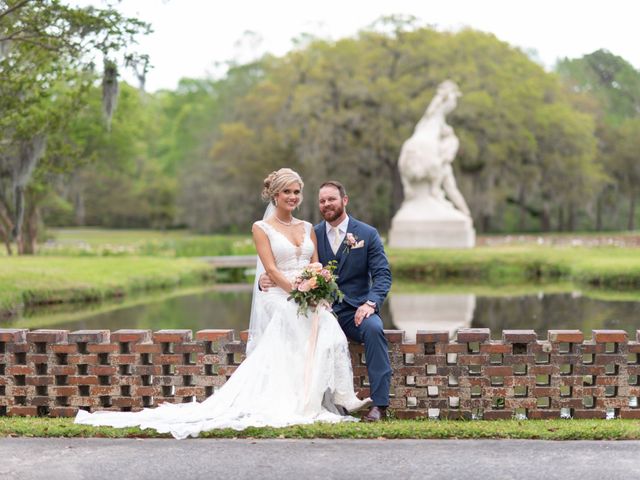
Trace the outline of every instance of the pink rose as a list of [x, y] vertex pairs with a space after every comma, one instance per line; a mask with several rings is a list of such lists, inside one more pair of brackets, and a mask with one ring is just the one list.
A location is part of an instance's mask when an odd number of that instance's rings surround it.
[[308, 292], [312, 288], [310, 284], [310, 280], [303, 280], [297, 287], [298, 291], [303, 292]]
[[323, 268], [323, 266], [322, 264], [318, 262], [313, 262], [315, 263], [310, 263], [308, 266], [308, 270], [309, 270], [316, 273], [320, 272]]
[[332, 276], [330, 272], [328, 270], [324, 269], [322, 269], [320, 273], [326, 281], [330, 281]]
[[316, 288], [317, 286], [317, 281], [316, 277], [313, 277], [308, 280], [308, 283], [311, 290]]
[[349, 247], [352, 247], [357, 243], [355, 238], [353, 234], [351, 233], [347, 233], [346, 236], [346, 242]]

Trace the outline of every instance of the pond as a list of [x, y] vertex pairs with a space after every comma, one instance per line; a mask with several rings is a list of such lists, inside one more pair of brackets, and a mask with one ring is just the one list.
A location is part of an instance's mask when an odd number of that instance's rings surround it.
[[[541, 338], [545, 338], [548, 329], [581, 329], [589, 339], [592, 329], [622, 329], [629, 332], [630, 339], [635, 340], [636, 330], [640, 328], [640, 294], [604, 293], [600, 291], [585, 292], [568, 285], [539, 287], [531, 286], [512, 288], [465, 286], [400, 285], [392, 291], [382, 310], [385, 328], [405, 330], [408, 341], [414, 340], [417, 329], [444, 329], [453, 333], [460, 327], [490, 327], [493, 338], [499, 338], [503, 329], [534, 329]], [[247, 329], [251, 302], [251, 286], [238, 284], [193, 289], [91, 305], [63, 306], [25, 311], [20, 317], [0, 321], [0, 327], [6, 328], [107, 329], [135, 328], [156, 330], [181, 328], [195, 330], [214, 328], [242, 330]]]

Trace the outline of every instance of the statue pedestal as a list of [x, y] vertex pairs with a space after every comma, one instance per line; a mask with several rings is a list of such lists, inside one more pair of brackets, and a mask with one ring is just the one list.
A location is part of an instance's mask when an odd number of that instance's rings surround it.
[[470, 248], [475, 246], [475, 232], [471, 218], [456, 209], [445, 199], [440, 200], [432, 197], [428, 197], [405, 201], [392, 220], [389, 236], [389, 246], [393, 248]]

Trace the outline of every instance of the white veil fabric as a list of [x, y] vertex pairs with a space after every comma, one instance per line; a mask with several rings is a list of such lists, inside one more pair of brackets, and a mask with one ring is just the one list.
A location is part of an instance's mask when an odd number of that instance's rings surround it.
[[[246, 350], [246, 356], [250, 355], [255, 348], [266, 328], [270, 318], [266, 313], [259, 300], [259, 278], [266, 271], [258, 255], [256, 264], [254, 285], [252, 295], [252, 305], [251, 310], [247, 345]], [[265, 220], [271, 216], [275, 210], [275, 206], [269, 201], [262, 219]]]

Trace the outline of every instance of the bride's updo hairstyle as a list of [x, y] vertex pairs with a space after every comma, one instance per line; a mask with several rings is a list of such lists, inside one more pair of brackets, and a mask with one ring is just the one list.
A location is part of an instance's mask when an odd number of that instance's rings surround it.
[[[262, 199], [266, 202], [272, 202], [275, 206], [275, 197], [290, 184], [295, 183], [299, 183], [302, 191], [304, 184], [299, 174], [290, 168], [283, 168], [272, 172], [264, 179], [264, 187], [262, 193]], [[301, 194], [299, 203], [303, 202]]]

